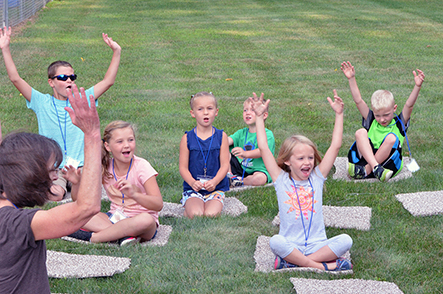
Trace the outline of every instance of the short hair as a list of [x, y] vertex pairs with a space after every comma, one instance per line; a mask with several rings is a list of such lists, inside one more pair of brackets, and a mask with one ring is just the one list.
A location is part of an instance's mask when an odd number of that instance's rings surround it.
[[115, 130], [120, 129], [130, 128], [133, 132], [135, 139], [135, 127], [130, 123], [125, 121], [118, 120], [114, 121], [113, 121], [106, 126], [103, 133], [103, 137], [102, 142], [103, 142], [102, 153], [102, 178], [104, 182], [108, 179], [112, 178], [113, 176], [108, 170], [112, 157], [111, 152], [107, 151], [104, 145], [105, 142], [109, 143], [111, 138], [112, 138], [112, 134]]
[[[7, 199], [19, 208], [26, 207], [42, 206], [48, 200], [48, 196], [52, 185], [52, 180], [49, 175], [48, 166], [51, 159], [55, 161], [54, 167], [58, 167], [63, 159], [62, 152], [57, 142], [51, 139], [37, 134], [20, 132], [22, 133], [12, 133], [6, 136], [1, 143], [0, 146], [0, 199]], [[5, 198], [1, 193], [5, 193]]]
[[386, 90], [378, 90], [373, 93], [373, 94], [371, 98], [371, 106], [373, 110], [378, 110], [390, 107], [394, 105], [395, 103], [394, 97], [392, 93], [390, 91]]
[[194, 95], [191, 95], [190, 104], [191, 109], [193, 109], [193, 105], [195, 100], [200, 97], [212, 97], [215, 103], [217, 109], [218, 107], [218, 105], [217, 100], [213, 94], [211, 93], [213, 92], [209, 92], [201, 91], [203, 92], [199, 92]]
[[71, 64], [69, 62], [63, 61], [56, 61], [52, 63], [48, 66], [48, 78], [52, 78], [55, 76], [56, 72], [59, 67], [68, 67], [73, 68]]
[[293, 154], [293, 150], [297, 144], [304, 144], [308, 145], [312, 147], [314, 151], [314, 168], [320, 163], [322, 159], [316, 145], [311, 140], [304, 136], [300, 135], [293, 135], [286, 139], [283, 143], [280, 149], [277, 159], [277, 163], [279, 167], [287, 173], [291, 173], [290, 167], [284, 163], [288, 161]]

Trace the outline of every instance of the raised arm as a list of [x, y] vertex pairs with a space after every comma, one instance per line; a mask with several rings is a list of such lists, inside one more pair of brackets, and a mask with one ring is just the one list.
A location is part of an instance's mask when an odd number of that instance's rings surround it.
[[93, 216], [100, 211], [101, 201], [101, 153], [102, 145], [100, 133], [100, 125], [98, 115], [92, 95], [89, 99], [90, 101], [90, 107], [84, 89], [81, 87], [81, 98], [76, 85], [72, 86], [73, 93], [67, 89], [67, 95], [71, 104], [73, 109], [66, 108], [72, 120], [73, 124], [80, 128], [84, 133], [84, 165], [77, 198], [77, 201], [58, 206], [48, 210], [39, 210], [34, 216], [31, 223], [31, 228], [34, 234], [36, 240], [50, 239], [57, 238], [70, 234], [82, 227]]
[[417, 69], [417, 74], [414, 70], [413, 72], [415, 85], [407, 101], [406, 102], [402, 111], [403, 116], [405, 120], [405, 125], [409, 120], [420, 91], [423, 82], [425, 77], [424, 73], [421, 70]]
[[268, 145], [266, 132], [265, 128], [264, 115], [268, 108], [270, 101], [269, 99], [263, 104], [264, 93], [261, 94], [260, 98], [257, 97], [256, 93], [253, 93], [253, 97], [249, 97], [252, 103], [252, 107], [256, 115], [256, 121], [257, 143], [261, 153], [262, 158], [266, 168], [270, 175], [272, 179], [272, 181], [276, 181], [282, 169], [278, 166], [273, 154]]
[[348, 78], [349, 83], [352, 96], [355, 103], [358, 109], [362, 116], [366, 119], [369, 113], [369, 108], [362, 98], [355, 78], [355, 71], [354, 67], [349, 61], [347, 62], [343, 62], [341, 65], [341, 69], [346, 77]]
[[24, 97], [29, 101], [31, 100], [32, 91], [32, 87], [25, 81], [20, 77], [16, 67], [13, 61], [12, 56], [10, 50], [10, 39], [12, 32], [11, 26], [8, 30], [5, 26], [2, 31], [0, 29], [0, 47], [2, 51], [4, 61], [7, 73], [10, 80], [13, 84]]
[[103, 33], [102, 35], [105, 43], [112, 49], [113, 53], [112, 59], [109, 67], [102, 81], [101, 81], [94, 86], [94, 91], [95, 99], [97, 99], [113, 85], [115, 81], [119, 66], [120, 62], [121, 54], [121, 48], [118, 43], [112, 40], [108, 35]]
[[333, 90], [334, 96], [334, 102], [329, 96], [327, 99], [332, 109], [336, 112], [334, 128], [332, 136], [331, 144], [326, 153], [323, 159], [319, 165], [319, 169], [323, 176], [326, 177], [331, 169], [339, 152], [339, 150], [342, 144], [343, 128], [343, 116], [344, 104], [341, 98], [337, 94], [336, 89]]

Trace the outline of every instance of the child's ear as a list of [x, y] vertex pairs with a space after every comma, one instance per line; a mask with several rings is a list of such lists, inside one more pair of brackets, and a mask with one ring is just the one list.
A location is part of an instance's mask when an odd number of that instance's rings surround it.
[[217, 107], [216, 111], [215, 116], [218, 116], [219, 109]]
[[264, 112], [263, 117], [264, 120], [266, 120], [268, 116], [268, 112]]
[[104, 146], [107, 151], [110, 152], [111, 152], [108, 142], [104, 142]]
[[395, 104], [394, 107], [394, 113], [397, 109], [397, 104]]
[[190, 110], [190, 113], [193, 118], [195, 118], [195, 114], [194, 114], [193, 110]]
[[53, 83], [53, 80], [49, 78], [48, 79], [48, 83], [52, 89], [53, 88], [55, 87]]

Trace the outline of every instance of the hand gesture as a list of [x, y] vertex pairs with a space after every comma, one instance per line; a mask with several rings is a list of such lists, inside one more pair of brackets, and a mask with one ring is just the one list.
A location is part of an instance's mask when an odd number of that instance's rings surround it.
[[216, 186], [216, 185], [213, 180], [212, 178], [211, 180], [206, 181], [203, 185], [205, 189], [209, 192], [211, 192], [215, 190]]
[[232, 154], [237, 157], [241, 158], [245, 158], [244, 151], [241, 147], [234, 147], [231, 151]]
[[120, 45], [116, 42], [112, 40], [112, 38], [107, 35], [108, 34], [102, 33], [102, 36], [104, 41], [113, 51], [120, 50], [122, 50], [121, 49]]
[[418, 69], [417, 70], [418, 74], [414, 71], [413, 70], [414, 79], [416, 86], [421, 87], [422, 84], [424, 80], [425, 76], [423, 72], [424, 71], [422, 71]]
[[117, 189], [121, 191], [124, 195], [130, 198], [132, 198], [136, 192], [137, 189], [128, 181], [125, 179], [119, 179], [114, 185]]
[[349, 79], [355, 77], [355, 70], [351, 63], [349, 61], [347, 62], [343, 62], [341, 65], [341, 69], [346, 77]]
[[80, 168], [77, 169], [70, 165], [69, 166], [65, 165], [61, 172], [63, 175], [63, 177], [74, 185], [78, 184], [80, 182], [81, 176], [81, 172]]
[[2, 29], [0, 29], [0, 49], [2, 49], [9, 46], [10, 42], [10, 37], [12, 33], [12, 30], [10, 26], [8, 30], [5, 26], [2, 31]]
[[260, 97], [258, 98], [256, 94], [257, 93], [253, 93], [253, 97], [249, 97], [252, 107], [253, 110], [257, 116], [262, 116], [267, 110], [270, 102], [269, 98], [265, 103], [264, 100], [264, 93], [261, 93]]
[[204, 184], [199, 180], [195, 180], [191, 186], [193, 190], [197, 192], [201, 190], [204, 186]]
[[100, 123], [98, 115], [96, 108], [94, 96], [90, 95], [89, 100], [89, 105], [86, 96], [84, 88], [80, 88], [81, 97], [76, 84], [72, 84], [72, 92], [67, 88], [67, 94], [68, 98], [71, 103], [72, 109], [66, 106], [65, 109], [69, 114], [74, 125], [78, 126], [85, 134], [92, 134], [97, 132], [100, 137]]
[[344, 108], [344, 104], [341, 98], [337, 95], [337, 91], [335, 89], [333, 90], [334, 96], [334, 101], [329, 97], [327, 97], [327, 99], [332, 108], [336, 113], [336, 114], [340, 114], [343, 113]]

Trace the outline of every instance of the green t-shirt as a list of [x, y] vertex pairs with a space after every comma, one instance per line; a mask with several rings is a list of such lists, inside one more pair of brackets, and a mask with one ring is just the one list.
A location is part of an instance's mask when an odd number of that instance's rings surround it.
[[[251, 151], [258, 148], [256, 133], [250, 133], [248, 128], [244, 128], [239, 130], [229, 137], [233, 139], [233, 145], [230, 146], [230, 151], [235, 147], [242, 147], [245, 151], [245, 146], [251, 146]], [[247, 173], [251, 174], [258, 171], [262, 172], [266, 174], [268, 178], [268, 183], [272, 181], [272, 180], [265, 166], [262, 157], [258, 158], [238, 159], [240, 163], [244, 169]], [[271, 130], [265, 129], [266, 131], [268, 145], [273, 155], [275, 151], [275, 139]]]

